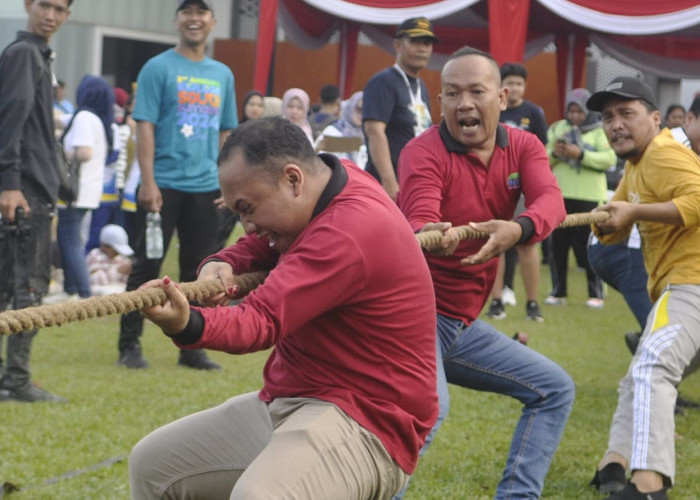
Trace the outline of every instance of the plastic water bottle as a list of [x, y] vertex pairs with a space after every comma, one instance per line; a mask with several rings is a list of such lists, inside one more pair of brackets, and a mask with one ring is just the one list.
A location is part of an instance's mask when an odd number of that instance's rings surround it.
[[146, 219], [146, 255], [148, 259], [161, 259], [163, 256], [163, 236], [161, 224], [161, 217], [159, 212], [148, 212]]

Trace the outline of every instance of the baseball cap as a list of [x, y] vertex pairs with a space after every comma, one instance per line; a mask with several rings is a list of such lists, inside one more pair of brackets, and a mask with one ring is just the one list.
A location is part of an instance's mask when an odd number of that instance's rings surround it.
[[190, 4], [198, 4], [204, 8], [213, 11], [210, 0], [178, 0], [178, 6], [177, 11], [181, 10]]
[[133, 249], [129, 246], [127, 233], [121, 226], [114, 224], [109, 224], [104, 226], [100, 232], [100, 243], [111, 246], [118, 254], [126, 256], [130, 256], [134, 254]]
[[618, 77], [613, 80], [601, 91], [594, 93], [588, 100], [586, 104], [589, 109], [593, 111], [602, 111], [603, 105], [609, 100], [613, 98], [638, 99], [646, 101], [656, 109], [658, 108], [653, 90], [645, 83], [641, 80], [633, 77]]
[[128, 102], [129, 96], [127, 92], [123, 89], [118, 87], [114, 87], [115, 103], [120, 107], [124, 108]]
[[439, 38], [435, 35], [432, 23], [425, 17], [409, 18], [402, 22], [397, 31], [396, 38], [408, 37], [409, 38], [428, 38], [435, 42], [439, 42]]

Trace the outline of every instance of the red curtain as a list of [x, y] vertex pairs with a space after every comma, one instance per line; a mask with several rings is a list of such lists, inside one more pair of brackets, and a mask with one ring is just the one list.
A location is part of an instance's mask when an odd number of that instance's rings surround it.
[[607, 37], [616, 42], [641, 51], [659, 56], [680, 59], [686, 59], [690, 61], [700, 61], [700, 45], [697, 39], [689, 38], [666, 36], [630, 36], [608, 35]]
[[277, 19], [277, 14], [279, 6], [279, 0], [266, 0], [260, 2], [259, 13], [258, 38], [256, 48], [256, 63], [253, 87], [261, 93], [266, 94], [276, 33]]
[[339, 46], [338, 69], [337, 81], [340, 88], [342, 98], [346, 99], [350, 97], [350, 90], [352, 87], [354, 77], [357, 54], [357, 48], [359, 31], [359, 27], [354, 24], [345, 23], [340, 27], [341, 38]]
[[[307, 4], [302, 0], [293, 0], [295, 1], [286, 0], [285, 3], [286, 8], [296, 24], [308, 35], [313, 38], [323, 35], [337, 20], [342, 19], [342, 15], [335, 16], [319, 10]], [[260, 1], [261, 7], [267, 0]]]
[[[558, 34], [555, 39], [555, 43], [557, 50], [557, 59], [558, 87], [560, 99], [560, 106], [563, 114], [565, 114], [565, 102], [568, 91], [574, 88], [585, 87], [584, 74], [584, 70], [586, 62], [586, 50], [588, 43], [587, 37], [583, 35], [563, 34]], [[572, 76], [570, 86], [567, 86], [568, 72], [571, 62]], [[572, 57], [570, 61], [570, 51]]]
[[527, 32], [530, 4], [530, 0], [488, 0], [489, 26], [489, 53], [501, 64], [508, 62], [519, 62], [523, 60], [525, 43]]
[[414, 7], [429, 6], [434, 3], [436, 3], [436, 0], [345, 0], [351, 3], [363, 6], [385, 8], [407, 8]]
[[644, 16], [664, 14], [670, 13], [698, 6], [697, 0], [668, 0], [659, 2], [653, 1], [627, 0], [569, 0], [573, 3], [590, 9], [609, 14], [631, 16]]

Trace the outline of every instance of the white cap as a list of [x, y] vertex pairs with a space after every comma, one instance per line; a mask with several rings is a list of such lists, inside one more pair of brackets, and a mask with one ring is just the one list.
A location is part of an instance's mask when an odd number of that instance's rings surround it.
[[127, 233], [121, 226], [114, 224], [108, 224], [103, 227], [100, 233], [100, 243], [108, 245], [120, 254], [126, 256], [130, 256], [134, 254], [133, 249], [129, 246]]

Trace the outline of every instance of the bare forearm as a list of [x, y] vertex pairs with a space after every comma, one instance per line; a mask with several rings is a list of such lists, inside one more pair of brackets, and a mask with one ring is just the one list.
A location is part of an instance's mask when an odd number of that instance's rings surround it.
[[369, 150], [372, 161], [382, 181], [395, 180], [396, 177], [391, 159], [388, 141], [385, 134], [378, 135], [369, 137]]
[[137, 128], [137, 156], [141, 173], [141, 182], [145, 184], [155, 184], [153, 165], [154, 163], [155, 147], [155, 140], [153, 124], [146, 122], [139, 122]]
[[73, 157], [79, 162], [83, 163], [91, 160], [93, 151], [91, 147], [87, 146], [79, 146], [74, 149]]
[[681, 215], [676, 206], [671, 200], [667, 202], [644, 204], [635, 204], [633, 210], [633, 217], [635, 221], [647, 221], [683, 226], [683, 220]]

